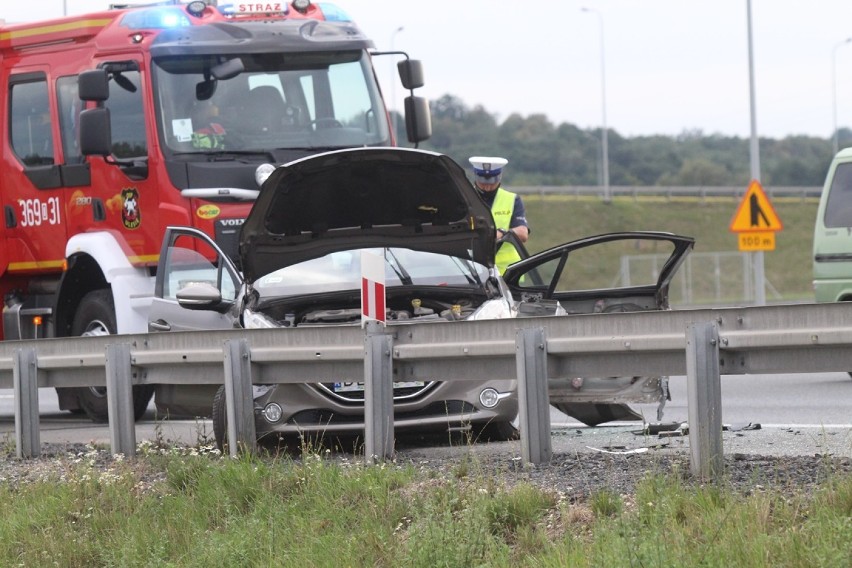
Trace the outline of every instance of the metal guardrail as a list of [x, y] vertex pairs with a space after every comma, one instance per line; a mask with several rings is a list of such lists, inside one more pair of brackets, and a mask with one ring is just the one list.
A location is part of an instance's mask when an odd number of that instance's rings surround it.
[[[742, 186], [610, 186], [610, 195], [614, 197], [626, 197], [637, 198], [643, 196], [664, 197], [668, 199], [679, 197], [686, 197], [704, 199], [710, 197], [729, 197], [733, 199], [741, 199], [748, 189], [746, 184]], [[597, 196], [603, 199], [603, 188], [599, 186], [553, 186], [549, 185], [531, 186], [517, 186], [509, 184], [509, 188], [514, 192], [524, 195], [558, 195], [579, 197], [584, 196]], [[810, 198], [819, 198], [822, 190], [822, 186], [768, 186], [763, 188], [770, 199], [778, 197], [797, 198], [801, 199]]]
[[372, 323], [365, 328], [339, 326], [284, 329], [208, 331], [0, 342], [0, 388], [15, 388], [17, 454], [22, 458], [39, 455], [38, 387], [107, 386], [111, 451], [133, 456], [135, 449], [131, 386], [135, 384], [226, 384], [229, 451], [255, 449], [251, 384], [365, 380], [365, 452], [371, 460], [390, 458], [393, 444], [392, 382], [416, 376], [436, 376], [448, 380], [475, 380], [498, 377], [518, 377], [522, 458], [529, 463], [544, 463], [551, 457], [548, 399], [571, 388], [573, 376], [687, 375], [692, 472], [703, 477], [718, 475], [722, 468], [720, 374], [802, 373], [852, 370], [852, 303], [841, 303], [557, 316], [471, 322], [398, 324], [384, 328]]

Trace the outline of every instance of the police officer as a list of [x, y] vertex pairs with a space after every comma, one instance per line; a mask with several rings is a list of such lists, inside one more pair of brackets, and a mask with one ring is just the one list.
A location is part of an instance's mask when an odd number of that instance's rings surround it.
[[[477, 156], [468, 158], [474, 170], [474, 182], [476, 188], [486, 204], [490, 206], [492, 214], [497, 230], [497, 239], [501, 238], [510, 230], [521, 243], [525, 243], [529, 236], [529, 228], [525, 215], [525, 210], [523, 202], [520, 196], [501, 187], [502, 171], [508, 162], [506, 158]], [[498, 248], [495, 260], [498, 270], [502, 274], [507, 266], [521, 259], [515, 247], [508, 243], [504, 243]]]

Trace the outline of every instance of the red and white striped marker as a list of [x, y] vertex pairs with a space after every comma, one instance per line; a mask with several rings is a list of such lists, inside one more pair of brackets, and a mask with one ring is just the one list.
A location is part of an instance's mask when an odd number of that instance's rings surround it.
[[380, 321], [382, 325], [386, 323], [386, 312], [384, 258], [375, 254], [363, 251], [361, 257], [362, 279], [362, 328], [366, 321], [373, 320]]

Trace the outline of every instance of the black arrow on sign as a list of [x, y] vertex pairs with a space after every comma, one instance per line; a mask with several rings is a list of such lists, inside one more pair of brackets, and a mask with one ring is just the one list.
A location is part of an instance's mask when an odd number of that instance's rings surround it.
[[759, 218], [762, 218], [767, 227], [770, 223], [766, 215], [763, 211], [759, 204], [757, 195], [753, 193], [750, 197], [749, 203], [750, 207], [750, 222], [752, 227], [759, 226]]

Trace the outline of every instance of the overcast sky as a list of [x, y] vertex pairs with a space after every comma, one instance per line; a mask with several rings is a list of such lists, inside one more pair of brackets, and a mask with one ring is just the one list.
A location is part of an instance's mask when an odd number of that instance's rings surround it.
[[[502, 120], [512, 113], [546, 115], [553, 123], [568, 122], [584, 128], [598, 128], [604, 120], [601, 92], [605, 91], [606, 124], [623, 136], [679, 133], [690, 130], [748, 137], [750, 132], [747, 0], [442, 0], [339, 0], [334, 3], [345, 10], [375, 42], [377, 49], [399, 49], [424, 62], [427, 82], [420, 94], [431, 99], [452, 93], [470, 106], [481, 105]], [[776, 138], [798, 134], [831, 137], [836, 107], [838, 125], [852, 128], [852, 43], [843, 43], [852, 36], [852, 0], [752, 0], [757, 133]], [[106, 7], [110, 0], [3, 0], [0, 16], [8, 21], [33, 20], [89, 11]], [[391, 62], [384, 57], [375, 61], [386, 96], [403, 97], [402, 87], [390, 85]], [[604, 43], [602, 66], [600, 41], [602, 28]], [[605, 68], [605, 89], [601, 80], [601, 67]]]

